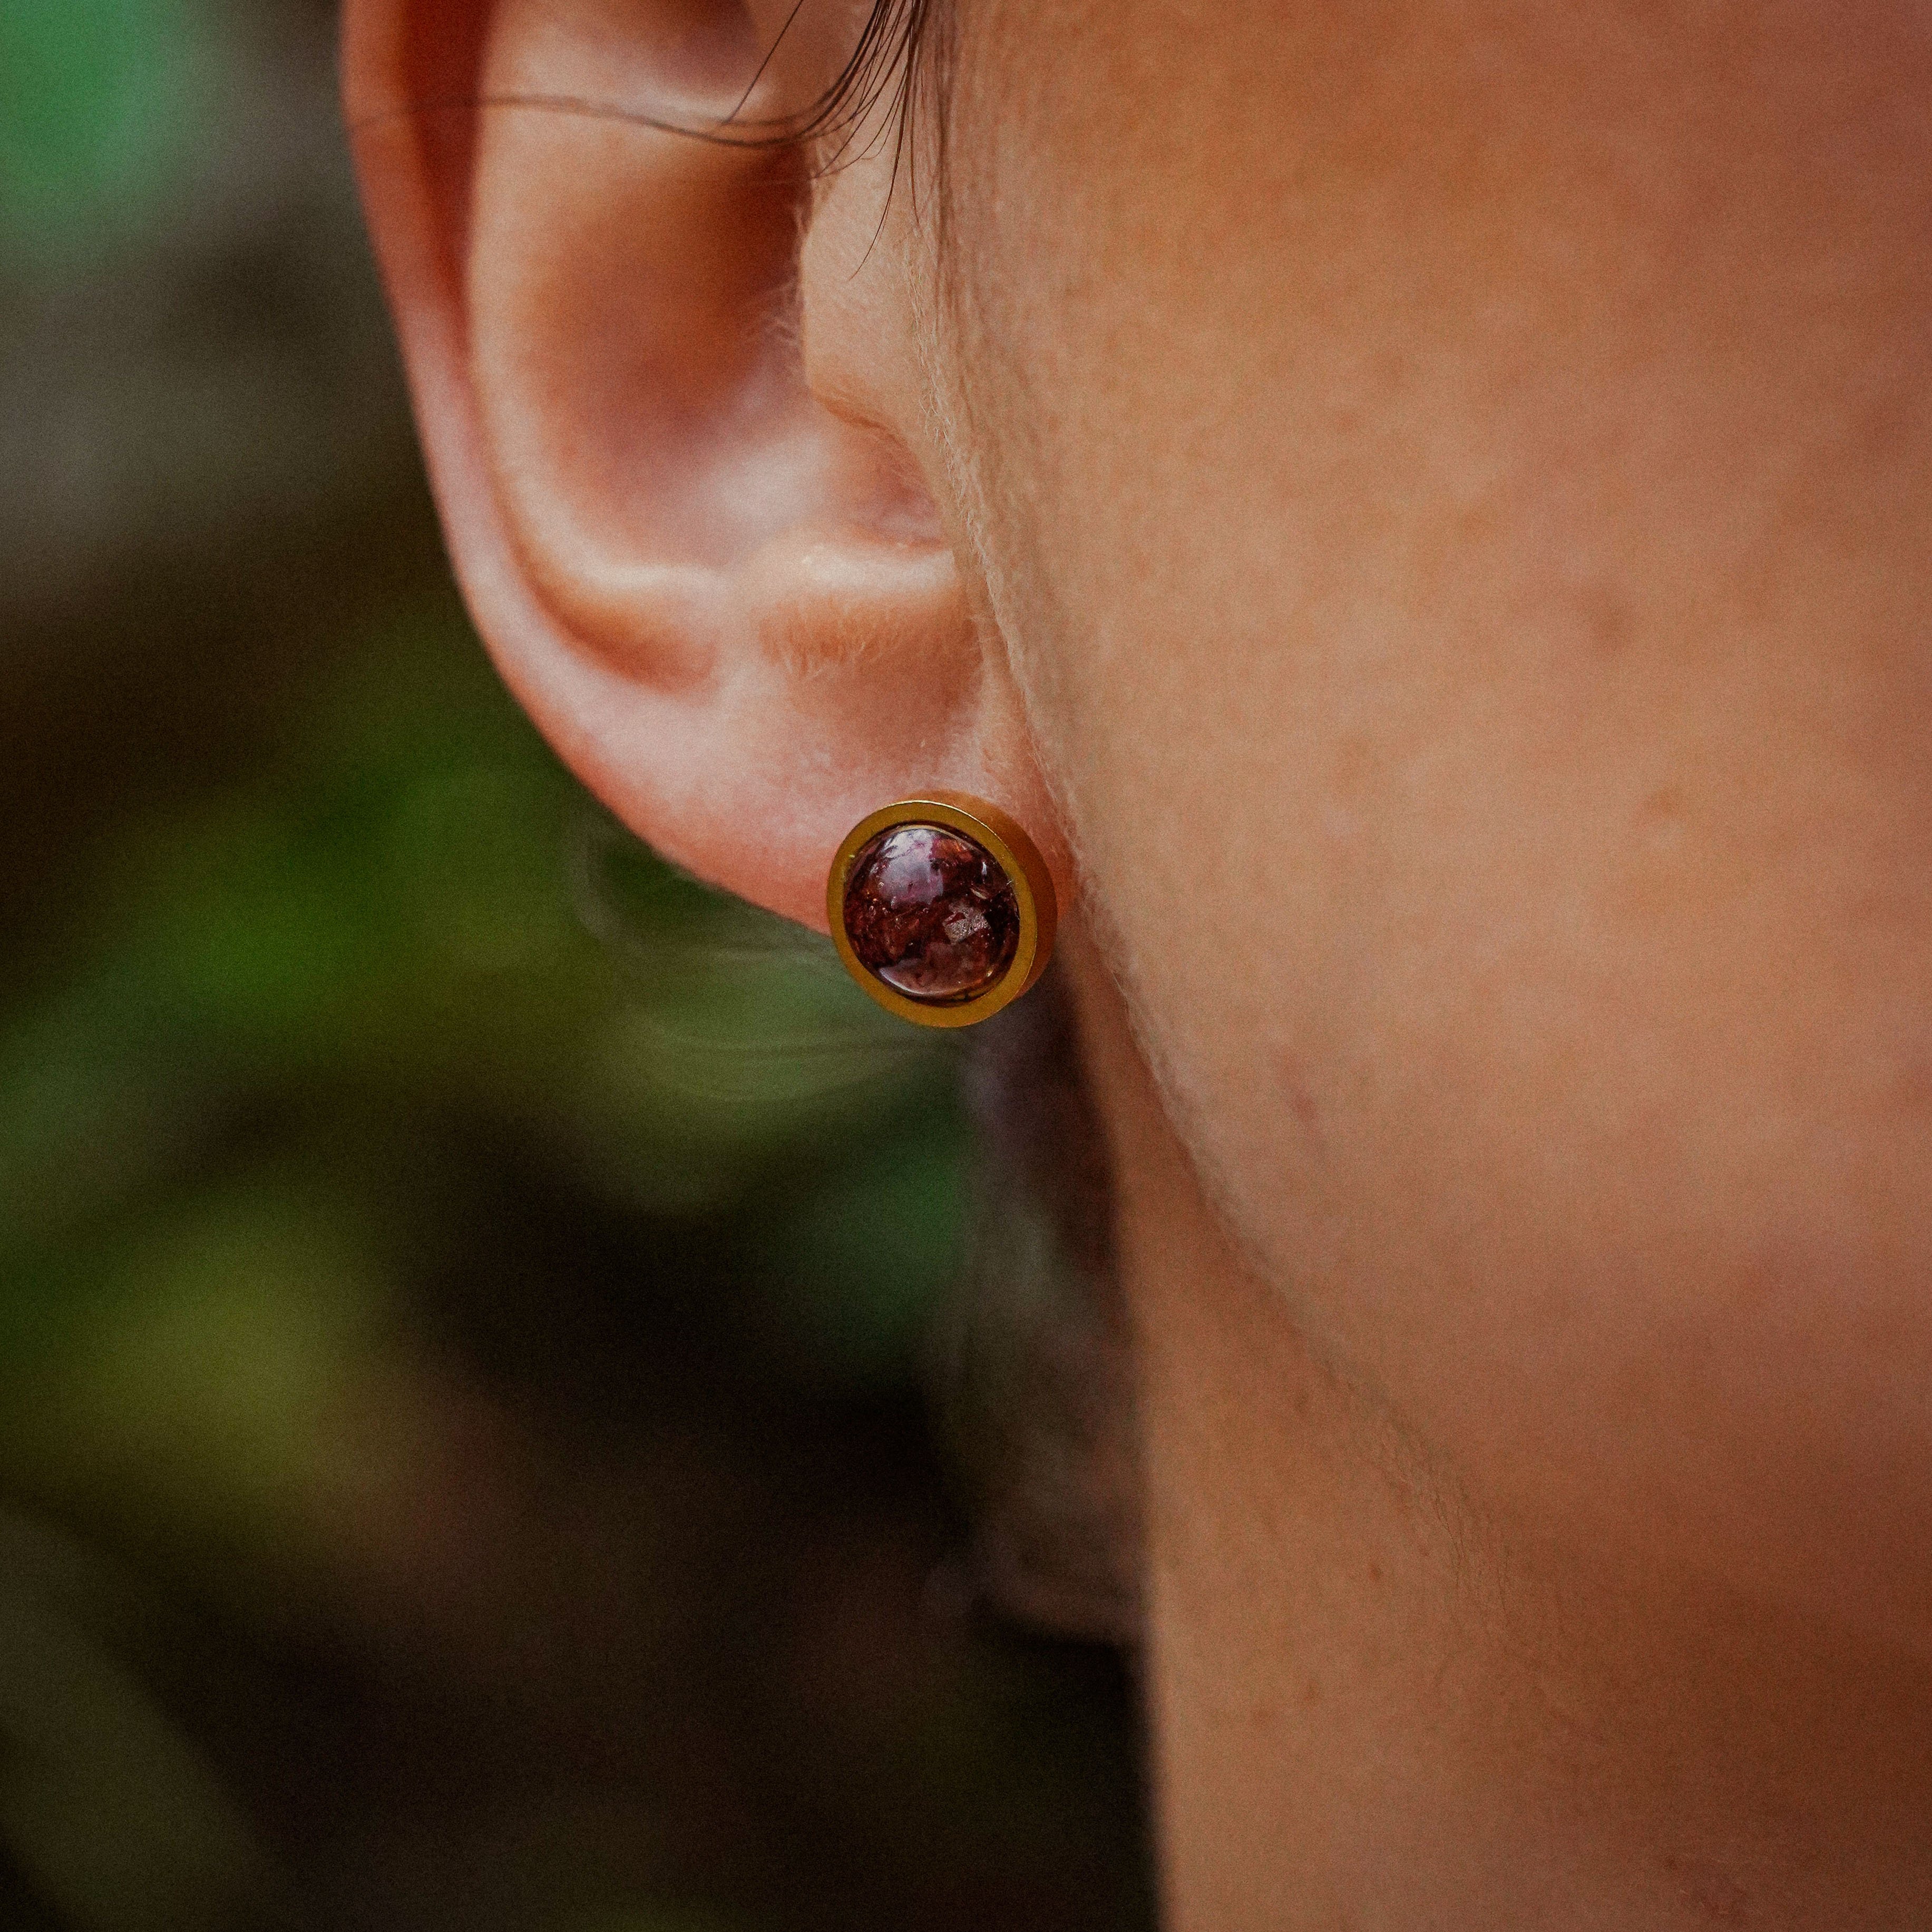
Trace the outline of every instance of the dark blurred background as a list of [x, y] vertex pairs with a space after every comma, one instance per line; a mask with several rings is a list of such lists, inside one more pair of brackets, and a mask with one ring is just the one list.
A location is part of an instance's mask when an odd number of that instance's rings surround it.
[[977, 1607], [959, 1470], [930, 1420], [934, 1321], [953, 1324], [981, 1199], [956, 1044], [902, 1030], [844, 982], [826, 947], [678, 878], [611, 824], [550, 758], [494, 680], [448, 582], [333, 110], [333, 7], [321, 0], [0, 0], [0, 1927], [79, 1932], [273, 1928], [632, 1932], [920, 1927], [1120, 1932], [1149, 1923], [1132, 1684], [1114, 1651], [1007, 1628]]

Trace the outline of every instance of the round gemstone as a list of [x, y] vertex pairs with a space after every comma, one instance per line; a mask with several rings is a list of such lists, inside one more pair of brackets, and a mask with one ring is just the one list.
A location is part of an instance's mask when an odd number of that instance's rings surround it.
[[1021, 918], [1012, 884], [997, 860], [976, 842], [950, 828], [910, 823], [892, 828], [872, 839], [856, 855], [842, 901], [845, 932], [860, 962], [885, 984], [910, 998], [936, 1004], [968, 1000], [997, 984], [1011, 964], [1019, 944]]

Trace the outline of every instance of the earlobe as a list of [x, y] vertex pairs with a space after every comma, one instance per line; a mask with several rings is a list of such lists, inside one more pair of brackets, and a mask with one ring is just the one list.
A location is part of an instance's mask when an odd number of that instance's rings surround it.
[[[660, 850], [730, 889], [822, 928], [826, 866], [848, 828], [886, 800], [938, 786], [990, 796], [1028, 824], [1060, 870], [1049, 812], [998, 648], [975, 626], [935, 491], [908, 288], [907, 212], [888, 203], [890, 155], [855, 160], [814, 198], [806, 156], [782, 145], [701, 139], [643, 122], [713, 130], [758, 69], [788, 10], [722, 0], [350, 0], [344, 67], [358, 157], [454, 560], [478, 622], [507, 679], [588, 784]], [[838, 64], [821, 22], [766, 65], [744, 119], [776, 120], [804, 105]], [[642, 120], [559, 106], [603, 103]]]

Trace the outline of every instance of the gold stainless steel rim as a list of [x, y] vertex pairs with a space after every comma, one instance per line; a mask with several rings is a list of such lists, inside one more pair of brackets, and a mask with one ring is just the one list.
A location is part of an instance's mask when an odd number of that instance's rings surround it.
[[[935, 790], [896, 802], [862, 819], [842, 843], [827, 878], [827, 918], [836, 948], [848, 973], [878, 1004], [901, 1018], [928, 1028], [955, 1029], [976, 1024], [1011, 1004], [1036, 983], [1051, 958], [1057, 926], [1057, 902], [1052, 878], [1034, 844], [1021, 827], [999, 808], [967, 795]], [[860, 853], [881, 833], [904, 825], [936, 825], [960, 833], [983, 848], [1003, 869], [1011, 885], [1020, 917], [1020, 935], [1013, 958], [1000, 979], [980, 993], [957, 1002], [924, 1002], [905, 995], [879, 979], [858, 959], [845, 928], [843, 902], [853, 865]]]

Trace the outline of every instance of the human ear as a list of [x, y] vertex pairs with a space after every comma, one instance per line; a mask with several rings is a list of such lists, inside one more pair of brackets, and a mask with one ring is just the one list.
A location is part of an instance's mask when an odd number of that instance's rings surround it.
[[1066, 860], [998, 636], [976, 614], [950, 538], [916, 324], [924, 238], [909, 194], [892, 192], [896, 142], [862, 129], [836, 169], [818, 178], [799, 147], [717, 134], [757, 76], [734, 128], [799, 115], [836, 74], [863, 20], [851, 0], [806, 0], [787, 32], [787, 0], [347, 0], [344, 48], [346, 103], [370, 224], [399, 326], [430, 468], [460, 580], [505, 677], [579, 774], [640, 836], [704, 878], [823, 930], [826, 869], [842, 836], [868, 811], [934, 786], [986, 796], [1028, 826], [1066, 892]]

